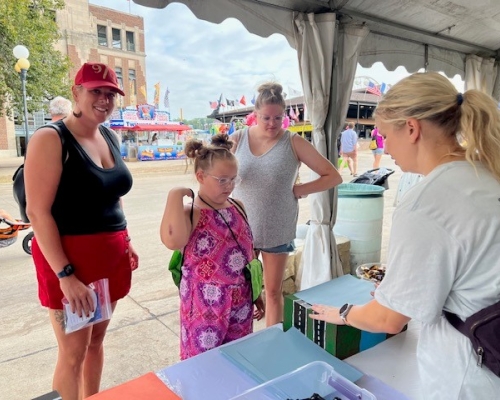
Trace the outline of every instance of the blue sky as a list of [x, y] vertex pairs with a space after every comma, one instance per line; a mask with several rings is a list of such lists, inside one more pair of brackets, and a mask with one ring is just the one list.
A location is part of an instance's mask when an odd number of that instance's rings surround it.
[[[265, 38], [249, 33], [238, 20], [228, 19], [218, 25], [197, 19], [187, 7], [178, 3], [172, 3], [164, 9], [145, 8], [127, 0], [90, 0], [89, 3], [144, 17], [146, 49], [146, 74], [149, 103], [153, 102], [154, 86], [159, 81], [161, 85], [161, 104], [167, 86], [170, 92], [169, 96], [171, 117], [178, 118], [182, 109], [183, 118], [188, 119], [205, 116], [212, 113], [208, 102], [218, 100], [222, 92], [224, 98], [239, 100], [245, 94], [247, 105], [261, 83], [271, 80], [282, 84], [286, 93], [291, 88], [302, 92], [296, 51], [291, 48], [283, 36], [277, 34]], [[392, 72], [388, 72], [381, 63], [377, 63], [368, 69], [358, 66], [356, 76], [369, 76], [379, 82], [393, 84], [408, 74], [402, 66]], [[455, 78], [454, 83], [460, 86], [460, 80]]]

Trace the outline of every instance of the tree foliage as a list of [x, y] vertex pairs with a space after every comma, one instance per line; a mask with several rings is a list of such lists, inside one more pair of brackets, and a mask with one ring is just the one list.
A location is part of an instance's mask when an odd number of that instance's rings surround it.
[[70, 86], [68, 78], [70, 64], [68, 58], [54, 48], [60, 37], [57, 24], [55, 20], [56, 10], [64, 8], [64, 0], [0, 0], [0, 62], [0, 115], [5, 113], [10, 116], [16, 113], [21, 116], [23, 115], [23, 102], [20, 77], [14, 68], [17, 61], [13, 54], [13, 48], [17, 45], [21, 44], [28, 48], [30, 67], [27, 73], [26, 89], [28, 101], [28, 113], [44, 108], [44, 102], [58, 95], [68, 97], [70, 93]]
[[[183, 119], [182, 122], [193, 127], [193, 129], [199, 129], [208, 130], [215, 121], [214, 119], [206, 118], [195, 118], [190, 120]], [[180, 121], [179, 117], [173, 121]]]

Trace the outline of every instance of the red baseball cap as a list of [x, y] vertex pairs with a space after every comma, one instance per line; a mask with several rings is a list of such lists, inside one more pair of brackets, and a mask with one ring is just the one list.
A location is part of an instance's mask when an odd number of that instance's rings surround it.
[[113, 69], [109, 68], [107, 65], [100, 63], [84, 63], [75, 76], [75, 85], [81, 85], [87, 89], [94, 89], [100, 87], [107, 87], [113, 89], [118, 93], [125, 97], [125, 94], [118, 84], [116, 74]]

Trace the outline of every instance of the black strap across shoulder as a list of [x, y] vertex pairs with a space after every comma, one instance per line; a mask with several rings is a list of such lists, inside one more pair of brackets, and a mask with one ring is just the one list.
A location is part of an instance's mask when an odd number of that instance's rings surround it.
[[[13, 196], [15, 200], [18, 204], [21, 217], [24, 222], [29, 222], [29, 219], [26, 213], [26, 195], [24, 181], [24, 163], [18, 167], [14, 173], [12, 178], [13, 182]], [[61, 120], [56, 122], [48, 124], [43, 126], [37, 129], [44, 128], [51, 128], [55, 130], [58, 134], [60, 138], [62, 147], [62, 162], [63, 166], [67, 157], [67, 149], [65, 144], [65, 140], [64, 133], [67, 129]], [[24, 158], [26, 160], [27, 151], [28, 147], [26, 147]]]
[[[245, 253], [229, 224], [224, 217], [220, 211], [216, 209], [211, 205], [207, 202], [198, 194], [198, 196], [202, 202], [208, 206], [215, 211], [220, 216], [227, 226], [233, 238], [243, 255], [245, 256]], [[242, 214], [241, 210], [240, 212], [239, 210], [239, 206], [235, 206], [235, 207], [241, 215], [245, 215], [245, 221], [247, 221], [246, 216], [246, 214]], [[234, 205], [235, 203], [231, 201], [229, 202]], [[251, 261], [247, 259], [247, 264]]]

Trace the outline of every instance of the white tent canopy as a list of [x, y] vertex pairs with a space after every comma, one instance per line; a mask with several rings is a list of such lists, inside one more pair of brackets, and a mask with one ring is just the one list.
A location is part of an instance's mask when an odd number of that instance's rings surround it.
[[[376, 62], [382, 62], [389, 71], [403, 65], [410, 73], [421, 69], [441, 71], [451, 78], [458, 74], [465, 79], [466, 88], [475, 88], [485, 91], [500, 100], [500, 0], [260, 0], [176, 0], [189, 7], [198, 18], [217, 23], [231, 17], [240, 20], [249, 32], [265, 37], [275, 33], [283, 34], [297, 52], [304, 94], [313, 127], [312, 140], [316, 148], [336, 165], [337, 157], [336, 138], [344, 122], [357, 63], [369, 68]], [[336, 190], [327, 193], [320, 193], [310, 196], [312, 222], [306, 237], [302, 264], [308, 267], [302, 269], [301, 290], [342, 274], [332, 231], [336, 215]], [[174, 0], [133, 0], [136, 4], [163, 9]]]
[[413, 72], [423, 68], [440, 71], [451, 77], [457, 74], [465, 77], [465, 58], [469, 53], [485, 58], [498, 58], [500, 54], [500, 2], [491, 0], [290, 0], [133, 0], [138, 4], [150, 7], [163, 8], [173, 2], [182, 3], [189, 7], [198, 18], [212, 22], [219, 23], [230, 17], [240, 20], [249, 32], [265, 37], [275, 33], [281, 33], [286, 37], [292, 47], [296, 49], [294, 18], [297, 13], [335, 13], [341, 25], [356, 25], [366, 27], [370, 33], [361, 46], [358, 62], [364, 67], [369, 67], [378, 61], [382, 62], [388, 70], [393, 70], [399, 66], [404, 66], [408, 71]]

